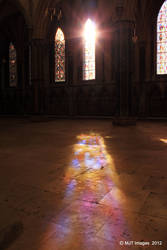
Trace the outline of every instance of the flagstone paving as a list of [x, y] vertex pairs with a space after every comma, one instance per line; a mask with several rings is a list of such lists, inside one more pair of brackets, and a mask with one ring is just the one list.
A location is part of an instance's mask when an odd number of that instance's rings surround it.
[[[19, 250], [99, 250], [142, 249], [146, 250], [167, 249], [167, 142], [167, 124], [162, 122], [138, 122], [136, 127], [113, 127], [111, 120], [56, 120], [48, 122], [32, 122], [27, 119], [15, 119], [5, 118], [0, 120], [0, 242], [0, 249]], [[148, 242], [151, 245], [140, 245]]]

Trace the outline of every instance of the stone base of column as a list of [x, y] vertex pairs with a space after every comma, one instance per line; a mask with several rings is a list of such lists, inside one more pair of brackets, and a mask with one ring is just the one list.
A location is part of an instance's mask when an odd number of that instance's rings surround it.
[[134, 126], [136, 125], [136, 121], [137, 121], [135, 117], [116, 117], [115, 119], [114, 117], [112, 124], [115, 126]]

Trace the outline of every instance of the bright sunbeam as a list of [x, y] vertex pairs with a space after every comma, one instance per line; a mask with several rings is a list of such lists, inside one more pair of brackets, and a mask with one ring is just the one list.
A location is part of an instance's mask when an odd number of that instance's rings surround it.
[[94, 43], [96, 38], [96, 30], [95, 23], [93, 22], [89, 19], [88, 19], [85, 25], [84, 32], [84, 37], [86, 41], [90, 43]]

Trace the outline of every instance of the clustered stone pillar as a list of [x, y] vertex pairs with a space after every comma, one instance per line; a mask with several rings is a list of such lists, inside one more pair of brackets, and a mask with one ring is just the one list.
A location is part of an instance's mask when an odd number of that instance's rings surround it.
[[44, 59], [45, 61], [44, 54], [44, 41], [41, 39], [33, 39], [31, 42], [31, 82], [33, 90], [34, 102], [34, 112], [35, 114], [39, 114], [40, 112], [40, 89], [43, 85], [44, 77]]
[[116, 125], [131, 125], [135, 124], [135, 120], [131, 116], [131, 98], [132, 78], [133, 57], [132, 52], [133, 54], [133, 43], [132, 39], [133, 35], [134, 24], [132, 21], [126, 20], [119, 20], [116, 24], [115, 28], [116, 30], [117, 53], [117, 80], [119, 87], [119, 117], [115, 118], [113, 123]]

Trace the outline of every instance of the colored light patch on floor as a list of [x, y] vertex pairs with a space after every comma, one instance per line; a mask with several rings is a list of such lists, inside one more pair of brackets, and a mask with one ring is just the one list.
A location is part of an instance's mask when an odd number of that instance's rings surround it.
[[[139, 246], [120, 246], [119, 241], [149, 241], [162, 239], [163, 243], [162, 248], [166, 250], [167, 206], [166, 164], [167, 148], [160, 139], [167, 139], [167, 126], [163, 122], [153, 123], [139, 122], [133, 130], [129, 127], [125, 128], [113, 127], [108, 120], [100, 121], [75, 121], [67, 120], [36, 124], [21, 120], [1, 119], [1, 144], [0, 148], [1, 158], [1, 183], [0, 193], [1, 197], [0, 205], [1, 217], [1, 231], [8, 225], [21, 220], [24, 227], [22, 235], [11, 245], [10, 250], [97, 250], [146, 249]], [[99, 135], [104, 135], [105, 153], [110, 155], [110, 162], [102, 168], [87, 167], [84, 160], [76, 159], [81, 166], [75, 168], [72, 162], [76, 158], [75, 149], [79, 147], [80, 140], [75, 136], [86, 130], [89, 137], [90, 136], [88, 129], [99, 131]], [[158, 246], [150, 246], [149, 250], [157, 250]], [[23, 146], [23, 136], [27, 144]], [[87, 146], [87, 139], [83, 142]]]
[[77, 137], [78, 141], [74, 148], [74, 153], [75, 157], [72, 162], [72, 166], [75, 168], [79, 168], [83, 166], [86, 168], [90, 168], [97, 169], [103, 168], [109, 164], [110, 162], [110, 157], [107, 153], [106, 148], [104, 143], [104, 139], [99, 135], [97, 135], [93, 134], [89, 135], [84, 134]]
[[[126, 224], [126, 220], [122, 211], [119, 193], [114, 182], [118, 183], [118, 176], [115, 170], [114, 163], [111, 156], [108, 154], [104, 139], [98, 134], [93, 134], [82, 134], [76, 137], [77, 140], [73, 147], [73, 150], [69, 165], [66, 171], [64, 178], [65, 189], [63, 202], [68, 203], [70, 205], [54, 218], [53, 222], [62, 226], [63, 241], [69, 250], [71, 242], [75, 242], [76, 237], [78, 243], [83, 245], [98, 234], [102, 238], [112, 239], [113, 243], [113, 250], [118, 243], [118, 239], [121, 239], [124, 232], [129, 233], [128, 225]], [[60, 244], [59, 243], [56, 239], [56, 244]], [[110, 194], [109, 198], [106, 194]], [[115, 239], [113, 235], [117, 235]]]
[[160, 141], [166, 143], [167, 145], [167, 139], [160, 139]]
[[77, 141], [73, 149], [73, 154], [71, 163], [67, 170], [64, 178], [64, 182], [66, 185], [66, 190], [64, 200], [76, 199], [92, 202], [98, 202], [106, 193], [110, 191], [114, 184], [112, 180], [112, 176], [113, 171], [111, 166], [113, 166], [111, 157], [107, 152], [103, 137], [97, 134], [84, 134], [77, 136]]

